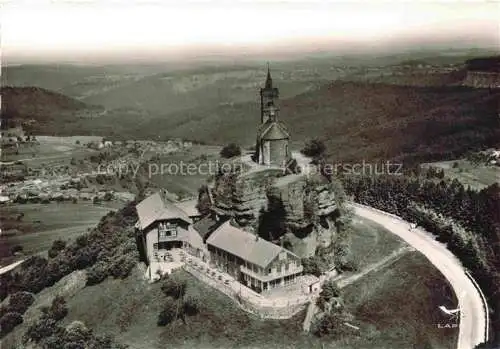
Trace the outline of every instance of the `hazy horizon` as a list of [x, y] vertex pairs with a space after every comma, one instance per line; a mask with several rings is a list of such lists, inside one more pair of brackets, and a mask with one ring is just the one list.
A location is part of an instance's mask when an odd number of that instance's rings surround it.
[[356, 52], [407, 50], [413, 47], [432, 48], [499, 48], [500, 34], [499, 26], [500, 4], [495, 2], [441, 3], [415, 2], [346, 3], [332, 2], [296, 2], [278, 3], [246, 2], [237, 4], [224, 2], [154, 3], [64, 3], [55, 1], [34, 4], [7, 2], [2, 6], [2, 59], [5, 64], [56, 62], [68, 62], [83, 63], [189, 59], [205, 57], [257, 56], [266, 54], [283, 55], [302, 52], [335, 52], [340, 54]]

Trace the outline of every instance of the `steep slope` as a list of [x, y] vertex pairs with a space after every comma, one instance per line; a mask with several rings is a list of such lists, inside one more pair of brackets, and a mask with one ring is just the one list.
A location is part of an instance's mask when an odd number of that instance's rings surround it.
[[84, 103], [61, 94], [37, 87], [2, 87], [0, 91], [2, 98], [2, 105], [1, 116], [3, 120], [2, 127], [21, 125], [29, 132], [37, 134], [58, 134], [60, 128], [79, 119], [91, 118], [96, 117], [105, 110], [100, 107], [87, 105]]

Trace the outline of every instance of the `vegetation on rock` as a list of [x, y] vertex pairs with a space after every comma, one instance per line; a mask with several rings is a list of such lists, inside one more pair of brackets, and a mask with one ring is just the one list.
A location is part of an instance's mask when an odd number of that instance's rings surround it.
[[241, 148], [235, 143], [229, 143], [228, 145], [224, 146], [220, 152], [220, 156], [224, 158], [230, 158], [241, 155]]

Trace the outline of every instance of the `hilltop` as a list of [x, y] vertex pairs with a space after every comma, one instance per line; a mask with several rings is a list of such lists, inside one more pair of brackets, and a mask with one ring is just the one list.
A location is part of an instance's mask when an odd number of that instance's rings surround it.
[[3, 126], [4, 128], [22, 125], [26, 131], [40, 134], [56, 132], [59, 126], [69, 122], [74, 122], [78, 119], [88, 117], [92, 117], [103, 111], [101, 107], [90, 106], [82, 102], [58, 93], [37, 87], [1, 87], [0, 92], [3, 100], [1, 115], [4, 122]]
[[115, 125], [119, 122], [122, 127], [132, 129], [139, 119], [143, 118], [147, 113], [131, 108], [125, 110], [121, 109], [110, 110], [98, 105], [89, 104], [57, 92], [38, 87], [17, 87], [7, 86], [0, 88], [2, 103], [1, 117], [2, 121], [2, 129], [22, 126], [25, 132], [37, 135], [56, 135], [61, 136], [86, 135], [112, 135], [116, 129]]

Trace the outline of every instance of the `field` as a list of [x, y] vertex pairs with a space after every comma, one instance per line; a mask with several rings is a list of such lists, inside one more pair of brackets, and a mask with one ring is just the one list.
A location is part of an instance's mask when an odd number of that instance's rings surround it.
[[353, 227], [355, 232], [351, 237], [350, 242], [354, 257], [360, 270], [373, 264], [388, 256], [394, 251], [405, 245], [406, 247], [406, 243], [393, 234], [391, 234], [381, 226], [369, 220], [368, 220], [357, 217], [353, 219]]
[[79, 136], [65, 137], [37, 136], [38, 145], [31, 145], [21, 144], [18, 155], [11, 152], [2, 155], [2, 161], [6, 162], [21, 161], [29, 167], [35, 168], [43, 166], [50, 168], [50, 166], [70, 165], [71, 158], [80, 159], [95, 153], [97, 151], [87, 148], [86, 144], [92, 141], [100, 141], [103, 137], [93, 136]]
[[[13, 261], [11, 254], [11, 247], [18, 245], [22, 246], [24, 255], [28, 255], [45, 252], [49, 249], [53, 241], [57, 239], [70, 240], [87, 231], [87, 229], [94, 227], [104, 215], [112, 209], [107, 207], [85, 203], [70, 204], [66, 203], [52, 203], [48, 204], [14, 204], [2, 207], [1, 213], [2, 221], [2, 234], [0, 237], [0, 257], [3, 265]], [[23, 214], [21, 218], [18, 220], [19, 215]]]
[[362, 326], [377, 328], [373, 336], [372, 348], [431, 348], [442, 349], [455, 347], [458, 333], [458, 329], [438, 328], [438, 324], [447, 324], [455, 323], [439, 311], [438, 306], [443, 305], [450, 309], [455, 309], [457, 302], [451, 288], [440, 272], [433, 268], [422, 254], [415, 252], [410, 252], [394, 263], [391, 267], [368, 274], [363, 278], [343, 289], [346, 304], [353, 312], [356, 318], [364, 324]]
[[[219, 154], [221, 147], [204, 145], [194, 145], [191, 149], [162, 156], [158, 160], [149, 163], [147, 172], [148, 177], [152, 184], [158, 187], [163, 188], [182, 197], [183, 196], [189, 197], [197, 194], [199, 187], [206, 182], [210, 175], [216, 174], [205, 165], [210, 164], [215, 169], [217, 163], [221, 161]], [[195, 171], [190, 171], [192, 167]]]
[[466, 186], [469, 186], [473, 189], [480, 190], [492, 184], [496, 183], [500, 184], [500, 167], [489, 165], [473, 165], [470, 161], [463, 159], [459, 159], [459, 160], [428, 163], [422, 165], [423, 168], [429, 167], [433, 167], [444, 170], [445, 177], [452, 179], [456, 179]]

